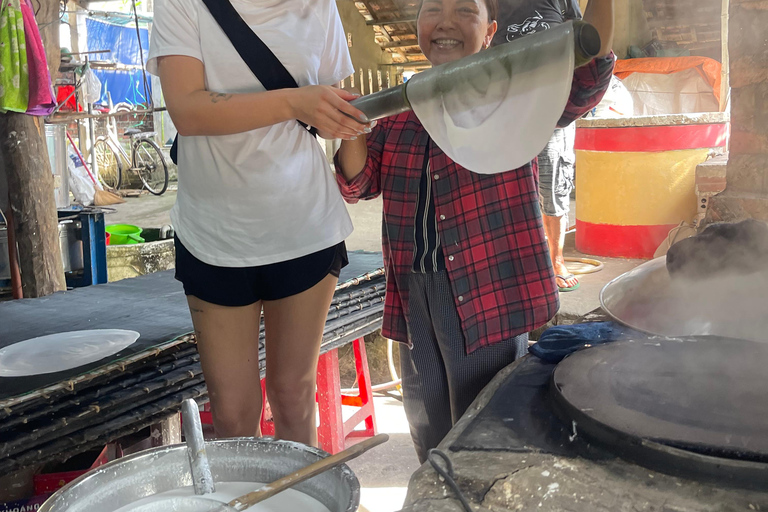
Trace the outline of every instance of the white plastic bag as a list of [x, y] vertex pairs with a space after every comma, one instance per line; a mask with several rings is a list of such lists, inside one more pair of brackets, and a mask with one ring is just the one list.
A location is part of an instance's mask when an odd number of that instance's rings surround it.
[[70, 189], [76, 200], [78, 202], [84, 206], [93, 206], [96, 188], [94, 184], [80, 159], [70, 145], [68, 145], [68, 159], [67, 161], [69, 173], [68, 180]]
[[82, 88], [83, 92], [83, 96], [86, 103], [98, 103], [101, 98], [102, 83], [92, 70], [88, 68], [83, 77], [83, 81], [84, 87]]
[[633, 73], [624, 80], [624, 84], [633, 98], [635, 115], [657, 115], [691, 113], [719, 112], [719, 104], [711, 87], [696, 69], [688, 69], [669, 74]]
[[621, 80], [615, 76], [612, 76], [609, 87], [602, 100], [595, 109], [594, 117], [601, 118], [631, 117], [634, 113], [634, 103], [632, 95]]

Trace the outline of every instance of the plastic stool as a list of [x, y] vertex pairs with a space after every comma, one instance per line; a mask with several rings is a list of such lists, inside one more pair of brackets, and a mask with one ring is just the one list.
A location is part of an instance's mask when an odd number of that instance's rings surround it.
[[[337, 453], [345, 448], [345, 441], [347, 437], [369, 437], [377, 434], [373, 396], [371, 388], [369, 369], [363, 337], [353, 341], [359, 394], [353, 396], [341, 394], [337, 349], [320, 356], [318, 372], [318, 400], [320, 415], [320, 424], [318, 428], [318, 441], [321, 448], [332, 454]], [[348, 421], [343, 421], [342, 414], [342, 405], [359, 408]], [[364, 421], [366, 429], [359, 431], [354, 429]]]

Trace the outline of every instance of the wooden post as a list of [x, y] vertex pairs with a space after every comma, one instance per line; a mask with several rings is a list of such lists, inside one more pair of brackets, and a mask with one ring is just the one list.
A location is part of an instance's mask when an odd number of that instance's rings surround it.
[[65, 289], [64, 271], [59, 246], [58, 223], [54, 194], [54, 183], [44, 136], [44, 127], [41, 119], [23, 114], [7, 113], [0, 117], [0, 150], [6, 167], [10, 197], [10, 213], [13, 217], [18, 248], [23, 292], [26, 298], [43, 296]]
[[175, 413], [158, 423], [150, 426], [150, 443], [152, 447], [168, 446], [181, 443], [182, 428], [181, 427], [181, 417], [179, 413]]
[[[45, 140], [43, 123], [41, 119], [17, 113], [0, 114], [0, 150], [8, 178], [10, 201], [9, 212], [13, 217], [18, 245], [24, 297], [37, 297], [65, 289], [65, 281], [58, 240], [58, 222], [55, 203], [53, 178]], [[60, 57], [58, 20], [60, 16], [60, 0], [39, 0], [36, 15], [48, 61], [49, 70], [55, 74], [59, 66]]]
[[730, 64], [728, 42], [729, 28], [728, 30], [729, 20], [729, 12], [730, 0], [722, 0], [721, 25], [721, 48], [722, 56], [721, 61], [722, 65], [721, 78], [720, 105], [720, 111], [724, 113], [728, 101], [730, 90], [730, 85], [729, 80], [730, 76], [729, 69]]

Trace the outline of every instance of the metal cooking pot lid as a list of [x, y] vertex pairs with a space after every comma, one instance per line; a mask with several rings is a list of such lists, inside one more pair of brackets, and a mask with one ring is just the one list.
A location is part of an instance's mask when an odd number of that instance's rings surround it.
[[672, 280], [666, 268], [666, 257], [661, 257], [645, 263], [613, 280], [602, 289], [600, 299], [603, 309], [617, 321], [638, 330], [658, 335], [674, 337], [700, 335], [712, 335], [760, 341], [768, 339], [768, 274], [740, 276], [730, 276], [701, 280]]
[[92, 363], [117, 353], [134, 343], [141, 335], [137, 332], [128, 330], [110, 329], [75, 331], [54, 334], [35, 338], [19, 342], [0, 349], [0, 377], [21, 377], [65, 371]]
[[637, 440], [648, 440], [689, 451], [726, 458], [767, 462], [768, 458], [768, 373], [765, 369], [768, 362], [768, 343], [712, 337], [701, 337], [682, 340], [639, 341], [619, 342], [590, 348], [573, 354], [557, 366], [553, 374], [554, 398], [577, 425], [577, 430], [607, 439], [618, 446], [625, 444], [638, 444]]

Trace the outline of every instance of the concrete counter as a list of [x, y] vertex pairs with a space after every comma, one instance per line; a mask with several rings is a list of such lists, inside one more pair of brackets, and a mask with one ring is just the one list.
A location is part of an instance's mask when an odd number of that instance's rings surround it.
[[[719, 512], [768, 510], [768, 493], [734, 488], [670, 476], [625, 461], [604, 450], [591, 445], [580, 436], [577, 427], [563, 424], [555, 415], [539, 414], [548, 407], [548, 377], [556, 366], [545, 364], [530, 355], [507, 367], [493, 380], [441, 444], [440, 448], [452, 458], [457, 484], [477, 510], [488, 511], [597, 512]], [[509, 393], [505, 386], [510, 380], [523, 378], [526, 384], [515, 388], [520, 400], [528, 403], [540, 416], [537, 428], [525, 428], [523, 434], [510, 438], [510, 451], [483, 448], [497, 446], [499, 436], [509, 437], [508, 432], [492, 431], [481, 432], [474, 439], [486, 439], [473, 449], [451, 450], [497, 393]], [[464, 512], [451, 489], [441, 482], [430, 464], [425, 464], [412, 476], [403, 512]], [[505, 417], [504, 422], [531, 421], [521, 417]], [[559, 430], [561, 435], [549, 435]]]

